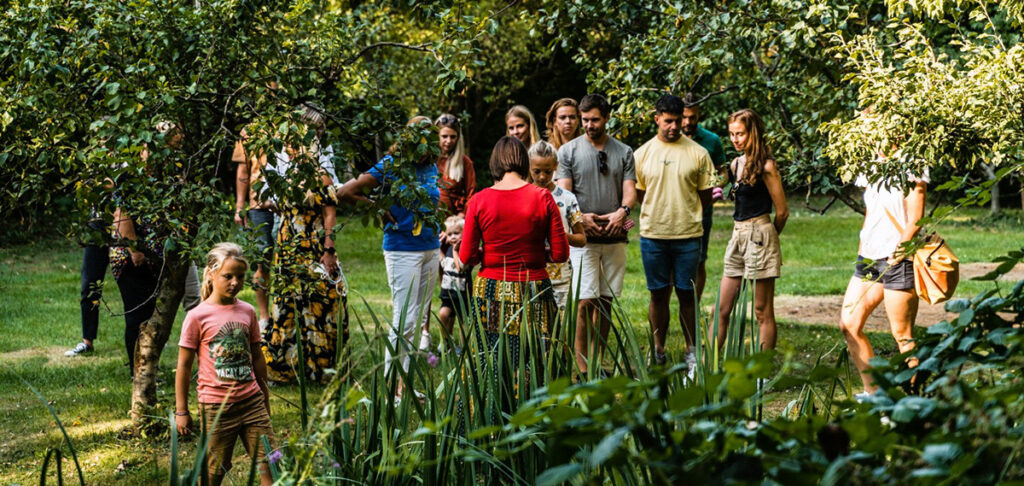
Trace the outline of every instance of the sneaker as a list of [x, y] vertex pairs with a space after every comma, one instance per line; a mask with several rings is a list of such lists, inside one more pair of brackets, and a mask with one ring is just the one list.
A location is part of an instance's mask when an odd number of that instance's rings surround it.
[[93, 347], [83, 342], [79, 342], [74, 348], [65, 352], [64, 355], [68, 357], [72, 357], [84, 355], [93, 353], [94, 349]]
[[659, 352], [655, 351], [653, 357], [653, 365], [665, 365], [667, 362], [667, 353]]
[[431, 340], [429, 332], [425, 330], [422, 330], [420, 338], [418, 348], [421, 352], [430, 349], [431, 344]]
[[687, 375], [688, 379], [692, 381], [695, 379], [695, 375], [697, 364], [695, 356], [691, 351], [686, 354], [685, 361], [688, 368]]

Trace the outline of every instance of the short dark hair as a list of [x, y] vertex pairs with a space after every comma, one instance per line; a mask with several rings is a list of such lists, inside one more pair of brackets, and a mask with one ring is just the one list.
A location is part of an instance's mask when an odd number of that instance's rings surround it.
[[580, 113], [592, 110], [596, 108], [600, 111], [602, 117], [607, 118], [610, 116], [611, 106], [606, 98], [599, 94], [588, 94], [582, 98], [579, 104]]
[[682, 115], [685, 106], [683, 100], [676, 96], [669, 94], [665, 94], [659, 98], [655, 105], [656, 113], [660, 114], [664, 113], [677, 114]]
[[529, 160], [526, 148], [518, 138], [507, 136], [503, 136], [495, 145], [492, 151], [489, 163], [489, 167], [493, 178], [496, 181], [500, 180], [508, 172], [514, 172], [520, 175], [524, 180], [528, 178], [529, 164]]

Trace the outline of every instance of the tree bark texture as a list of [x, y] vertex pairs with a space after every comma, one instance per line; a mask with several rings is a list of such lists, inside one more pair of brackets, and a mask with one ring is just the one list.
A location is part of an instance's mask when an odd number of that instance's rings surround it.
[[189, 263], [176, 252], [168, 252], [165, 256], [164, 266], [156, 296], [157, 301], [153, 315], [141, 326], [135, 352], [135, 365], [132, 392], [131, 418], [137, 425], [144, 422], [146, 417], [157, 403], [156, 390], [156, 380], [161, 354], [172, 330], [176, 315], [184, 294], [184, 286]]
[[1001, 191], [1000, 193], [999, 181], [996, 174], [995, 167], [989, 164], [980, 164], [988, 180], [989, 181], [993, 181], [990, 189], [991, 200], [990, 198], [990, 213], [993, 215], [998, 214], [1001, 208], [1000, 201]]

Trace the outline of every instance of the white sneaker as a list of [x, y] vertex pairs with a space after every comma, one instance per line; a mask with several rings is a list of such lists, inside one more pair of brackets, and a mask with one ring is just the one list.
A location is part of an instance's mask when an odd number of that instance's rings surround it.
[[431, 345], [431, 341], [429, 332], [425, 330], [422, 330], [421, 333], [418, 348], [421, 352], [430, 349]]
[[697, 364], [695, 356], [692, 352], [687, 352], [685, 356], [685, 361], [688, 367], [687, 376], [689, 380], [694, 381], [695, 375]]

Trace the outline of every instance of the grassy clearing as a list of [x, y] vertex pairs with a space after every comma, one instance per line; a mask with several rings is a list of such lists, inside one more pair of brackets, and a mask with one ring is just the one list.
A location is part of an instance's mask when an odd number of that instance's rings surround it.
[[[102, 313], [96, 354], [87, 358], [67, 359], [62, 354], [80, 338], [78, 299], [80, 249], [65, 241], [45, 241], [30, 245], [0, 249], [0, 329], [5, 337], [0, 342], [0, 441], [0, 483], [36, 483], [47, 448], [60, 447], [62, 436], [43, 404], [17, 379], [20, 375], [37, 387], [56, 409], [73, 440], [88, 483], [164, 483], [170, 461], [167, 437], [125, 440], [117, 434], [126, 424], [130, 383], [123, 346], [121, 308], [116, 285], [108, 278], [104, 287], [106, 309]], [[783, 237], [785, 268], [778, 286], [779, 294], [826, 295], [841, 293], [852, 270], [860, 217], [844, 209], [833, 209], [825, 218], [797, 209]], [[378, 336], [365, 305], [381, 316], [391, 315], [378, 230], [353, 225], [343, 230], [339, 256], [353, 291], [349, 296], [355, 347]], [[972, 225], [969, 218], [981, 216], [981, 211], [968, 211], [962, 218], [940, 228], [965, 263], [989, 261], [1024, 241], [1024, 229], [1010, 224]], [[781, 322], [779, 351], [806, 364], [833, 348], [841, 338], [830, 322], [819, 326]], [[647, 300], [638, 245], [629, 246], [627, 280], [621, 303], [634, 325], [645, 333]], [[274, 427], [279, 440], [299, 428], [298, 387], [274, 388]], [[725, 209], [717, 214], [708, 265], [709, 283], [704, 302], [713, 302], [721, 272], [721, 258], [732, 226]], [[173, 404], [173, 371], [178, 330], [181, 314], [161, 363], [166, 383], [160, 389], [162, 404]], [[778, 413], [797, 392], [780, 391], [766, 403], [767, 413]], [[377, 355], [356, 352], [356, 377], [382, 361]], [[896, 346], [887, 334], [870, 335], [880, 354], [891, 354]], [[982, 282], [963, 282], [960, 295], [971, 295], [985, 287]], [[675, 326], [669, 340], [670, 350], [682, 351], [681, 334]], [[193, 444], [184, 444], [185, 458], [191, 457]], [[65, 466], [65, 480], [72, 480], [73, 468]], [[254, 303], [252, 291], [245, 291], [241, 298]], [[235, 480], [244, 480], [242, 467], [238, 467]]]

